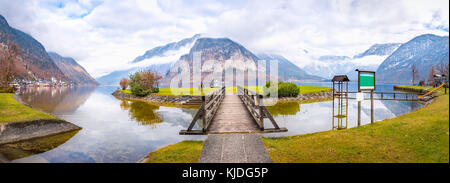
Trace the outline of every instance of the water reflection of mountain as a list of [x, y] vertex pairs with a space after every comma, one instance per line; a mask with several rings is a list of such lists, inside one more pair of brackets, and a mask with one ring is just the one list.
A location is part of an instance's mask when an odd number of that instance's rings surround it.
[[19, 96], [21, 100], [37, 109], [47, 112], [55, 114], [59, 114], [70, 113], [74, 111], [82, 104], [88, 99], [91, 94], [96, 88], [94, 87], [59, 87], [55, 88], [45, 87], [29, 87], [22, 90]]
[[40, 138], [14, 143], [2, 145], [0, 147], [0, 162], [8, 162], [13, 160], [18, 159], [45, 152], [56, 148], [70, 139], [79, 131], [74, 131], [52, 136]]
[[298, 102], [294, 102], [291, 101], [287, 102], [277, 102], [275, 105], [271, 106], [267, 106], [267, 108], [272, 115], [273, 117], [277, 117], [279, 115], [294, 115], [298, 112], [300, 111], [300, 103]]
[[412, 111], [420, 107], [421, 107], [421, 105], [414, 101], [403, 101], [385, 100], [381, 100], [381, 101], [386, 108], [396, 115], [396, 116], [404, 114]]

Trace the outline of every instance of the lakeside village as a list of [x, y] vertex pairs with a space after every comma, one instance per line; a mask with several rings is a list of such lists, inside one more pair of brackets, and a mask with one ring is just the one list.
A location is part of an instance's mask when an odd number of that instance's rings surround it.
[[71, 82], [67, 82], [60, 80], [57, 79], [53, 77], [52, 76], [51, 80], [39, 79], [35, 80], [19, 79], [15, 79], [11, 84], [10, 82], [10, 87], [12, 87], [16, 90], [22, 87], [70, 87], [75, 86], [78, 84]]

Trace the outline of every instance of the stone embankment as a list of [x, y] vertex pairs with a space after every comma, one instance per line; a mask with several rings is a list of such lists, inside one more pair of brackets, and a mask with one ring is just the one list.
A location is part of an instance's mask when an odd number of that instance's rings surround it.
[[176, 96], [158, 95], [152, 94], [149, 95], [144, 97], [140, 97], [125, 93], [119, 90], [117, 90], [112, 93], [113, 97], [114, 96], [121, 99], [134, 100], [143, 100], [155, 103], [165, 103], [181, 105], [200, 105], [201, 103], [201, 96], [192, 96], [188, 95]]
[[54, 135], [81, 129], [82, 128], [71, 123], [61, 119], [38, 119], [40, 120], [35, 120], [19, 122], [14, 122], [0, 123], [0, 145], [8, 143], [12, 143], [27, 140]]
[[398, 90], [408, 92], [410, 92], [424, 94], [428, 92], [428, 90], [424, 89], [412, 88], [399, 86], [395, 85], [394, 88], [394, 90]]
[[285, 97], [278, 99], [281, 101], [309, 101], [320, 100], [324, 100], [332, 98], [333, 93], [330, 91], [331, 92], [326, 92], [312, 93], [300, 94], [296, 97]]
[[[421, 95], [425, 94], [429, 92], [429, 90], [425, 89], [412, 88], [408, 87], [404, 87], [395, 85], [394, 88], [394, 90], [402, 91], [406, 92], [419, 93], [417, 94]], [[419, 101], [424, 102], [426, 105], [431, 103], [433, 99], [437, 97], [437, 92], [434, 92], [429, 95], [419, 98]]]

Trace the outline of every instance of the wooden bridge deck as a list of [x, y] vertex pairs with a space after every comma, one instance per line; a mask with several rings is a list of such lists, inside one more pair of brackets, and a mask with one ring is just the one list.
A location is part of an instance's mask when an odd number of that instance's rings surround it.
[[[226, 93], [225, 87], [224, 87], [202, 97], [202, 105], [191, 122], [187, 130], [181, 130], [179, 134], [184, 135], [224, 134], [229, 133], [261, 133], [286, 132], [287, 128], [280, 128], [270, 113], [264, 105], [260, 105], [263, 96], [242, 87], [238, 87], [238, 93]], [[269, 119], [274, 128], [264, 128], [264, 119]], [[196, 123], [201, 127], [201, 130], [192, 130]]]
[[237, 94], [226, 94], [215, 116], [212, 121], [207, 133], [247, 133], [258, 132], [262, 131], [257, 127], [257, 125], [248, 111], [246, 107]]

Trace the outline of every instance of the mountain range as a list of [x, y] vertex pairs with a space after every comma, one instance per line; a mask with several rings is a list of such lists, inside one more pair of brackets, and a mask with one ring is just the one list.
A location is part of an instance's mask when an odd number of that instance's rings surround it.
[[327, 55], [321, 56], [313, 61], [313, 62], [302, 67], [302, 69], [306, 70], [308, 73], [317, 75], [324, 78], [331, 79], [335, 75], [346, 75], [352, 80], [357, 80], [357, 72], [355, 72], [355, 69], [366, 70], [371, 70], [375, 71], [382, 62], [398, 48], [402, 44], [398, 43], [387, 43], [385, 44], [375, 44], [363, 52], [354, 56], [343, 56]]
[[72, 58], [70, 57], [63, 57], [58, 54], [54, 52], [48, 52], [48, 54], [57, 66], [71, 81], [73, 83], [77, 85], [96, 85], [98, 84], [94, 78], [81, 66]]
[[[155, 71], [164, 76], [163, 85], [168, 85], [170, 80], [180, 71], [172, 72], [169, 71], [179, 67], [181, 63], [189, 63], [189, 69], [192, 69], [193, 59], [194, 52], [201, 52], [201, 55], [204, 74], [201, 78], [211, 77], [211, 71], [214, 65], [221, 63], [227, 69], [233, 67], [238, 69], [245, 65], [247, 60], [255, 63], [259, 60], [265, 60], [269, 61], [275, 59], [279, 61], [279, 79], [287, 81], [321, 81], [323, 78], [309, 74], [282, 56], [274, 54], [266, 54], [264, 53], [256, 55], [238, 43], [228, 38], [214, 38], [202, 37], [199, 33], [190, 38], [187, 38], [177, 42], [173, 42], [165, 45], [156, 47], [147, 51], [142, 55], [137, 57], [129, 63], [128, 69], [114, 71], [97, 79], [101, 84], [108, 85], [117, 85], [121, 78], [126, 78], [131, 73], [141, 70], [146, 70], [150, 69]], [[228, 60], [234, 60], [234, 63], [228, 62]], [[221, 78], [213, 78], [219, 80]]]
[[413, 64], [418, 70], [419, 77], [415, 79], [416, 83], [420, 80], [426, 80], [431, 67], [439, 65], [440, 63], [449, 64], [449, 36], [439, 36], [431, 34], [425, 34], [416, 37], [409, 41], [403, 44], [394, 52], [388, 57], [384, 61], [378, 68], [376, 71], [377, 75], [377, 82], [393, 83], [411, 83], [412, 78], [411, 69]]
[[[50, 80], [54, 79], [71, 83], [78, 85], [91, 84], [96, 84], [96, 81], [86, 72], [84, 68], [77, 63], [74, 59], [62, 57], [55, 53], [47, 53], [43, 45], [31, 36], [17, 29], [10, 27], [6, 19], [0, 14], [0, 45], [4, 45], [4, 47], [8, 48], [9, 44], [17, 44], [20, 58], [17, 61], [15, 65], [15, 71], [18, 79], [38, 80], [41, 79], [46, 80]], [[1, 50], [0, 54], [4, 54]]]

